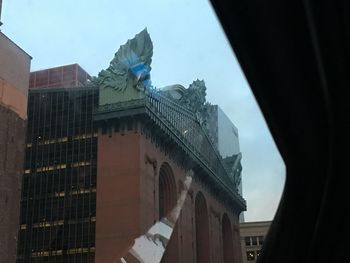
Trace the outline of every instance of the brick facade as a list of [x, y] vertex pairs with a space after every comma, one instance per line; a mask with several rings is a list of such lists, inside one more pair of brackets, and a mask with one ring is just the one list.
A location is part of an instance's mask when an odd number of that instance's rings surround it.
[[1, 122], [0, 129], [0, 263], [4, 263], [15, 262], [16, 254], [16, 244], [19, 219], [19, 210], [21, 194], [21, 181], [23, 169], [25, 131], [26, 121], [21, 118], [13, 111], [0, 105], [0, 118]]
[[0, 263], [15, 263], [16, 257], [17, 233], [18, 229], [20, 200], [21, 196], [21, 185], [24, 157], [24, 147], [27, 112], [27, 98], [29, 77], [29, 73], [31, 57], [0, 31]]
[[[151, 226], [159, 220], [159, 177], [161, 168], [165, 165], [170, 167], [175, 182], [177, 196], [180, 191], [181, 185], [185, 178], [186, 171], [176, 163], [148, 138], [140, 132], [140, 128], [134, 125], [133, 129], [103, 134], [99, 130], [98, 141], [98, 169], [96, 219], [96, 253], [95, 262], [99, 263], [106, 262], [114, 262], [127, 253], [132, 246], [134, 239], [146, 233]], [[239, 215], [227, 207], [210, 192], [201, 182], [199, 175], [195, 175], [172, 236], [168, 244], [165, 256], [167, 262], [241, 262], [241, 254], [239, 232]], [[202, 197], [202, 204], [206, 209], [197, 209], [201, 212], [196, 213], [196, 208], [198, 196]], [[202, 246], [203, 238], [207, 240], [203, 250], [196, 247], [197, 245]], [[196, 223], [198, 228], [202, 233], [196, 233]], [[223, 217], [226, 225], [223, 229]], [[223, 230], [231, 233], [223, 234]], [[106, 253], [112, 251], [115, 253]]]

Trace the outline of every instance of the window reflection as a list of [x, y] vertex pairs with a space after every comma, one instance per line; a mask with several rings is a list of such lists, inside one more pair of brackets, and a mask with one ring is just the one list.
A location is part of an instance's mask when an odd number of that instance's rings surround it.
[[[29, 77], [28, 105], [26, 135], [22, 134], [19, 144], [26, 138], [25, 147], [20, 151], [25, 157], [24, 165], [11, 163], [23, 174], [17, 256], [19, 262], [38, 261], [42, 259], [48, 262], [114, 262], [128, 251], [137, 237], [149, 238], [148, 231], [163, 220], [175, 208], [179, 208], [179, 217], [167, 226], [172, 230], [162, 261], [196, 262], [217, 261], [230, 262], [246, 257], [257, 257], [264, 239], [263, 232], [242, 236], [242, 242], [249, 250], [240, 252], [240, 222], [244, 222], [245, 196], [249, 199], [251, 205], [245, 218], [254, 219], [250, 211], [256, 211], [256, 217], [272, 217], [274, 207], [269, 211], [258, 211], [268, 200], [254, 198], [250, 190], [260, 191], [261, 180], [269, 179], [270, 170], [281, 173], [281, 165], [277, 165], [276, 150], [259, 114], [253, 114], [251, 109], [258, 110], [244, 78], [208, 2], [179, 1], [162, 6], [150, 2], [122, 3], [106, 2], [89, 4], [64, 0], [59, 3], [47, 2], [38, 10], [36, 4], [22, 8], [26, 3], [15, 2], [6, 16], [9, 27], [2, 27], [14, 36], [29, 31], [33, 39], [46, 39], [30, 45], [33, 49], [32, 72]], [[178, 206], [179, 194], [183, 189], [188, 171], [193, 171], [193, 180], [182, 205]], [[4, 77], [1, 64], [0, 73], [2, 94], [9, 91], [12, 82]], [[18, 142], [12, 136], [19, 128], [10, 127], [5, 137], [1, 137], [1, 142]], [[79, 64], [68, 64], [75, 57], [96, 77], [91, 77]], [[38, 18], [28, 27], [28, 12]], [[85, 27], [93, 12], [95, 17], [91, 28]], [[6, 108], [16, 115], [16, 103]], [[80, 10], [71, 19], [68, 10]], [[4, 95], [0, 100], [2, 108], [7, 102]], [[19, 149], [18, 145], [13, 145], [7, 149]], [[114, 57], [109, 65], [106, 57]], [[121, 25], [111, 29], [111, 23]], [[7, 123], [0, 114], [1, 123]], [[238, 91], [243, 86], [247, 91]], [[274, 195], [275, 205], [279, 200]], [[119, 52], [114, 48], [121, 45]]]

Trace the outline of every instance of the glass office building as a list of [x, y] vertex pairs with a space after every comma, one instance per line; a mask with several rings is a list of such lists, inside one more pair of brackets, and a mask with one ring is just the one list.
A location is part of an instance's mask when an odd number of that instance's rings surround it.
[[17, 256], [17, 262], [94, 262], [95, 239], [96, 203], [96, 176], [97, 132], [93, 122], [92, 113], [97, 103], [97, 90], [89, 88], [43, 88], [38, 89], [30, 89], [28, 104], [28, 123], [26, 143], [26, 153], [22, 193], [20, 225]]

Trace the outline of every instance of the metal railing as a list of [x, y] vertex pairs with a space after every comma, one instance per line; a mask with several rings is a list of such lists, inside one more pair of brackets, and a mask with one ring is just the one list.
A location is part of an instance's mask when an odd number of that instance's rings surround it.
[[166, 128], [166, 132], [180, 142], [180, 144], [188, 150], [193, 156], [211, 175], [215, 181], [244, 203], [245, 202], [238, 192], [237, 187], [229, 176], [229, 174], [218, 151], [197, 119], [196, 113], [191, 111], [187, 108], [173, 100], [165, 96], [160, 92], [153, 90], [147, 90], [144, 98], [133, 100], [120, 102], [113, 104], [99, 106], [98, 113], [101, 114], [118, 111], [123, 111], [132, 108], [146, 108], [146, 113], [153, 119], [162, 124]]
[[230, 188], [230, 190], [238, 193], [237, 188], [229, 177], [228, 172], [223, 163], [222, 158], [206, 133], [204, 129], [197, 119], [195, 112], [192, 112], [180, 104], [166, 97], [160, 93], [151, 91], [146, 94], [146, 106], [151, 109], [153, 113], [157, 115], [183, 143], [187, 145], [200, 162], [208, 168], [223, 184]]

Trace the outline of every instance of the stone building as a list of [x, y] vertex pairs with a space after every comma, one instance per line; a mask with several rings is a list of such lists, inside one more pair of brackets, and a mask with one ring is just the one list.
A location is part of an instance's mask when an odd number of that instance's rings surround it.
[[153, 89], [150, 80], [150, 67], [153, 48], [148, 32], [144, 30], [120, 48], [108, 68], [91, 80], [85, 75], [86, 84], [77, 87], [56, 85], [52, 87], [33, 87], [29, 93], [27, 151], [22, 195], [21, 228], [19, 235], [18, 262], [141, 262], [229, 262], [241, 262], [239, 215], [247, 207], [239, 192], [239, 162], [228, 167], [207, 134], [208, 117], [204, 82], [196, 80], [186, 89], [179, 85], [173, 85], [161, 90]]
[[[25, 129], [27, 116], [27, 97], [31, 57], [5, 35], [0, 30], [0, 223], [0, 262], [9, 263], [15, 262], [17, 232], [19, 217], [19, 210], [21, 187], [21, 181], [23, 169], [25, 133]], [[0, 14], [1, 12], [1, 1], [0, 3]]]
[[255, 262], [260, 254], [265, 237], [271, 224], [271, 221], [260, 221], [258, 222], [251, 222], [241, 223], [240, 225], [241, 243], [243, 263]]

